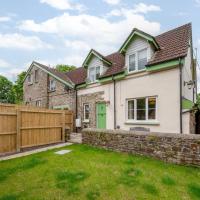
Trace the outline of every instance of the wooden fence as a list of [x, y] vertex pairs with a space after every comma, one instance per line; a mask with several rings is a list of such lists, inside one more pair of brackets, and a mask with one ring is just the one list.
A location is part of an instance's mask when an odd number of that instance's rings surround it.
[[56, 143], [64, 141], [65, 137], [65, 129], [67, 128], [73, 131], [73, 115], [72, 111], [51, 110], [47, 109], [43, 109], [35, 107], [14, 105], [6, 104], [0, 104], [0, 154], [15, 152], [19, 152], [23, 148], [49, 144]]

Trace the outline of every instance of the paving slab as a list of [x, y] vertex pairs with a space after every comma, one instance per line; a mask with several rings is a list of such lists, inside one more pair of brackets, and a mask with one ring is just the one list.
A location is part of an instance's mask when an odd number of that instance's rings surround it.
[[68, 146], [73, 144], [68, 142], [67, 143], [57, 144], [58, 145], [53, 145], [46, 147], [44, 147], [28, 151], [15, 154], [10, 155], [8, 156], [0, 157], [0, 161], [13, 159], [16, 158], [22, 157], [37, 153], [42, 152], [49, 150], [63, 147]]

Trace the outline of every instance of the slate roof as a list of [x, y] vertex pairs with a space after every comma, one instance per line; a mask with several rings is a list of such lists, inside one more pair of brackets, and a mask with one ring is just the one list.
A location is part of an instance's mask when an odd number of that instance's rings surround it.
[[[189, 23], [159, 35], [155, 37], [154, 37], [156, 41], [159, 45], [160, 49], [155, 52], [154, 55], [150, 61], [148, 62], [147, 67], [164, 62], [184, 57], [188, 54], [187, 53], [189, 45], [189, 40], [191, 39], [192, 35], [192, 30], [191, 23]], [[67, 81], [74, 83], [75, 85], [79, 85], [80, 84], [85, 83], [87, 76], [87, 70], [83, 67], [78, 68], [72, 71], [65, 73], [58, 72], [57, 70], [48, 67], [39, 63], [36, 64], [38, 64], [47, 70], [64, 80]], [[125, 62], [125, 58], [123, 54], [116, 52], [107, 56], [104, 56], [97, 52], [98, 51], [92, 50], [96, 53], [105, 59], [111, 62], [111, 66], [109, 66], [107, 70], [101, 77], [106, 77], [118, 74], [124, 71]]]

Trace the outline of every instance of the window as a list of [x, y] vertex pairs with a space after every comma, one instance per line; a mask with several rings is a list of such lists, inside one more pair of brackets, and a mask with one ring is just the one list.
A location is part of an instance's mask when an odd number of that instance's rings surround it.
[[135, 54], [131, 55], [129, 57], [129, 71], [132, 72], [130, 71], [135, 71], [136, 67], [135, 58]]
[[147, 49], [146, 49], [136, 52], [135, 53], [128, 56], [128, 71], [130, 72], [137, 71], [145, 69], [145, 65], [147, 64]]
[[56, 89], [56, 84], [55, 80], [50, 80], [49, 85], [49, 90], [51, 91], [55, 91]]
[[85, 104], [83, 105], [84, 107], [84, 121], [89, 121], [89, 104]]
[[145, 98], [140, 98], [127, 100], [127, 118], [128, 120], [137, 121], [148, 121], [156, 120], [156, 97], [147, 97]]
[[37, 100], [36, 102], [36, 106], [39, 107], [41, 107], [41, 100]]
[[147, 65], [147, 50], [145, 49], [146, 50], [139, 51], [138, 54], [138, 70], [146, 69], [145, 68], [146, 63]]
[[32, 84], [32, 75], [30, 73], [27, 78], [28, 79], [28, 83], [31, 84]]
[[35, 83], [39, 82], [38, 81], [38, 70], [35, 70]]
[[100, 74], [100, 66], [96, 66], [98, 67], [93, 67], [89, 68], [89, 78], [90, 82], [94, 82], [99, 78]]

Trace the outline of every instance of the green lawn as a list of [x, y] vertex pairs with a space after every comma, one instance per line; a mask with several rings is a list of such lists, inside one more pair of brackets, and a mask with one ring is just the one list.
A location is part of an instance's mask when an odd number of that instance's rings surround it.
[[16, 200], [20, 199], [33, 200], [74, 200], [78, 199], [83, 200], [93, 200], [97, 199], [106, 200], [125, 200], [144, 199], [149, 200], [164, 199], [175, 200], [200, 199], [200, 169], [191, 167], [187, 167], [168, 164], [153, 159], [140, 156], [136, 156], [108, 151], [90, 147], [83, 145], [73, 145], [60, 149], [72, 149], [71, 153], [63, 155], [57, 155], [53, 153], [58, 149], [40, 153], [21, 158], [0, 162], [0, 200]]

